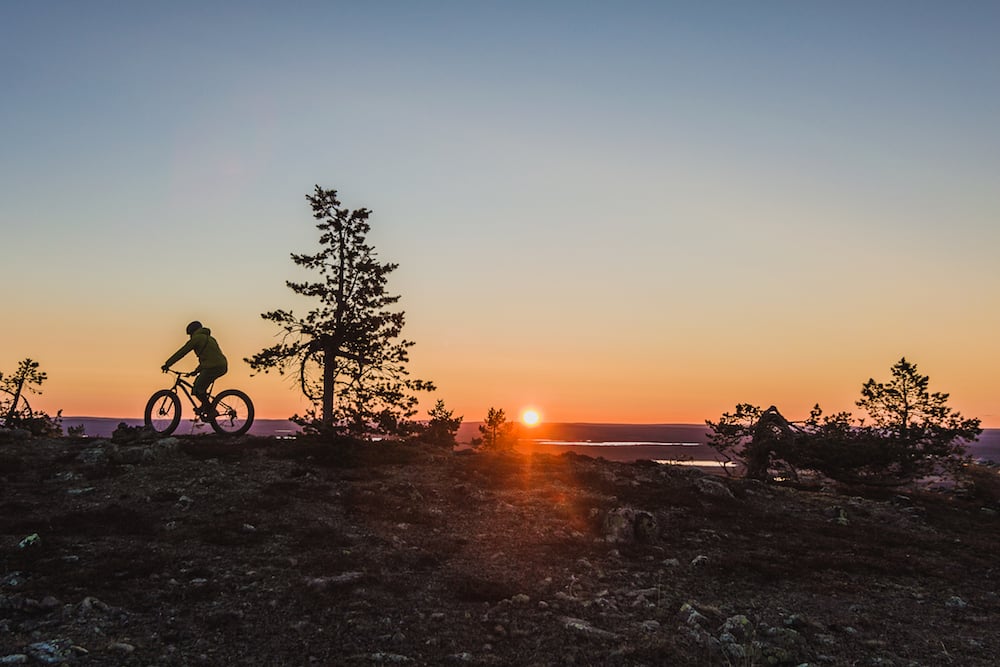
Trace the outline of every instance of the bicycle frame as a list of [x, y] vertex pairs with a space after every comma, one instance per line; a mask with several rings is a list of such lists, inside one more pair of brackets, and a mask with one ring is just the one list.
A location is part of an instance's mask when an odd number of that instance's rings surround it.
[[[187, 374], [179, 371], [169, 370], [167, 372], [173, 373], [177, 376], [171, 390], [180, 395], [182, 394], [186, 396], [192, 407], [196, 409], [200, 407], [193, 394], [193, 384], [184, 378]], [[211, 404], [213, 383], [207, 388], [206, 395], [206, 403]], [[176, 391], [179, 387], [182, 391], [180, 392]]]

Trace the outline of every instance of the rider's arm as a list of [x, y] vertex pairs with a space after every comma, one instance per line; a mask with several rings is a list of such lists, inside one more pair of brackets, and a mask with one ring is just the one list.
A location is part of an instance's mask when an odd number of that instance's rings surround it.
[[164, 364], [164, 368], [168, 368], [178, 361], [187, 354], [194, 349], [194, 340], [190, 340], [170, 357], [168, 359]]

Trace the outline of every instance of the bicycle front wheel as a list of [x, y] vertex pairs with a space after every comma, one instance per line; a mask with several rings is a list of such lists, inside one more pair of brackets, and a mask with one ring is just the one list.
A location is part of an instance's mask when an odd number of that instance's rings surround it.
[[211, 425], [216, 433], [226, 435], [242, 435], [248, 431], [254, 421], [254, 407], [249, 397], [242, 391], [230, 389], [221, 392], [216, 396], [212, 404], [213, 412], [211, 419]]
[[181, 420], [181, 400], [173, 390], [164, 389], [156, 392], [148, 401], [144, 412], [145, 425], [159, 435], [167, 436], [174, 432]]

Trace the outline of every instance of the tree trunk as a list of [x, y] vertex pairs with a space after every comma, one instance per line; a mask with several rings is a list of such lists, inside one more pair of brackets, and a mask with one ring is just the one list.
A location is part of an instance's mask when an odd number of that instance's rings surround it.
[[22, 393], [24, 384], [26, 379], [22, 373], [18, 379], [17, 387], [13, 395], [13, 400], [8, 414], [5, 418], [5, 423], [11, 424], [16, 414], [18, 402]]
[[338, 346], [331, 336], [324, 341], [323, 348], [323, 358], [324, 362], [323, 371], [322, 421], [328, 427], [333, 425], [334, 417], [334, 404], [336, 384]]

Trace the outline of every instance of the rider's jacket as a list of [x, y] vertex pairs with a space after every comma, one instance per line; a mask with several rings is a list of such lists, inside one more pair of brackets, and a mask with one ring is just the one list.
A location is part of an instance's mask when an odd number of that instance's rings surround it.
[[169, 367], [193, 350], [200, 361], [196, 371], [217, 368], [227, 368], [228, 363], [217, 341], [211, 335], [210, 328], [202, 327], [191, 334], [189, 341], [176, 352], [165, 362], [164, 366]]

